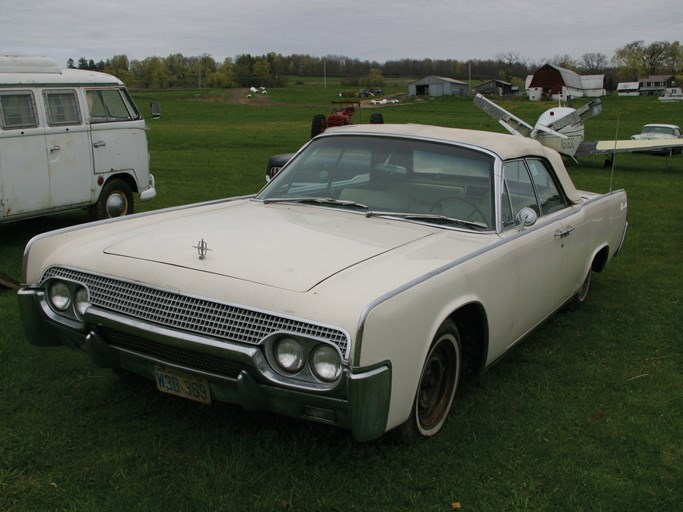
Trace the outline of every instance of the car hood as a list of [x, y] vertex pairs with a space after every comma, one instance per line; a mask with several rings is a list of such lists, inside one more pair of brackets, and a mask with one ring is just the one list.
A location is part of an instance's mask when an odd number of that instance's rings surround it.
[[[187, 210], [183, 217], [164, 220], [134, 230], [104, 248], [104, 254], [137, 260], [144, 260], [167, 265], [170, 271], [174, 268], [185, 268], [297, 292], [305, 292], [331, 276], [349, 267], [433, 234], [435, 229], [408, 223], [391, 222], [378, 218], [369, 219], [350, 212], [302, 205], [266, 204], [254, 201], [240, 201], [220, 205], [211, 209]], [[205, 244], [205, 257], [201, 258], [199, 247]]]

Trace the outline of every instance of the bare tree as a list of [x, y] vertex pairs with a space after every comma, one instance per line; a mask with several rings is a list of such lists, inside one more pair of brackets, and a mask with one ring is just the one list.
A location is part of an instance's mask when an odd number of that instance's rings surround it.
[[524, 66], [524, 60], [526, 59], [521, 58], [518, 52], [509, 51], [497, 55], [496, 59], [503, 65], [499, 72], [506, 82], [510, 82], [515, 74], [515, 70], [521, 66]]
[[582, 73], [587, 74], [602, 74], [607, 70], [609, 62], [607, 56], [601, 53], [586, 53], [581, 58], [579, 67]]
[[564, 55], [557, 55], [551, 60], [551, 64], [567, 69], [574, 71], [576, 71], [579, 67], [576, 60], [574, 60], [570, 55], [566, 54]]

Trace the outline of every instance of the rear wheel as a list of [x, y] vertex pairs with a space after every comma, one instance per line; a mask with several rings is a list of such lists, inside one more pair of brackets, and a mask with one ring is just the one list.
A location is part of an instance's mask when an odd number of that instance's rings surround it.
[[451, 320], [447, 320], [441, 325], [434, 338], [424, 364], [410, 416], [406, 422], [398, 428], [398, 434], [402, 439], [411, 440], [423, 437], [431, 437], [437, 434], [442, 428], [450, 411], [460, 378], [462, 362], [460, 336], [456, 326]]
[[313, 138], [321, 133], [323, 133], [327, 127], [327, 118], [322, 114], [318, 114], [313, 117], [311, 128], [311, 138]]

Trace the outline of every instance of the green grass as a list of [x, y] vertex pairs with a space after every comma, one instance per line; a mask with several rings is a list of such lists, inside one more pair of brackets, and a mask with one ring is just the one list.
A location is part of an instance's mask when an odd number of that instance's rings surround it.
[[[108, 371], [95, 368], [85, 356], [63, 348], [35, 348], [26, 342], [19, 322], [15, 295], [0, 290], [0, 511], [447, 511], [458, 501], [464, 511], [664, 511], [680, 509], [683, 496], [683, 366], [681, 324], [683, 159], [619, 154], [612, 186], [628, 190], [630, 231], [622, 254], [601, 274], [594, 276], [588, 302], [578, 312], [558, 314], [483, 376], [465, 382], [442, 434], [429, 441], [404, 446], [386, 439], [364, 444], [354, 443], [346, 431], [222, 404], [207, 407], [158, 393], [152, 386], [125, 384]], [[312, 115], [326, 110], [337, 89], [316, 84], [269, 91], [269, 105], [231, 104], [228, 91], [191, 91], [135, 94], [143, 110], [153, 99], [162, 102], [162, 119], [149, 122], [150, 151], [159, 194], [153, 202], [138, 206], [140, 211], [256, 191], [262, 186], [268, 155], [294, 150], [307, 140]], [[619, 120], [619, 138], [627, 138], [647, 122], [681, 122], [681, 105], [660, 105], [655, 98], [604, 98], [603, 114], [587, 122], [587, 138], [614, 138]], [[386, 121], [430, 123], [503, 131], [465, 98], [419, 101], [382, 109]], [[84, 213], [76, 212], [0, 226], [0, 271], [19, 279], [23, 246], [35, 233], [88, 220]], [[579, 188], [608, 191], [611, 178], [598, 156], [568, 166]], [[549, 105], [517, 100], [501, 103], [531, 123]]]

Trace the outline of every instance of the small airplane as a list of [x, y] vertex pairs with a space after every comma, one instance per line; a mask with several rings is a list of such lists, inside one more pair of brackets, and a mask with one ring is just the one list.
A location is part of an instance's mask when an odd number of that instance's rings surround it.
[[602, 112], [602, 105], [599, 99], [594, 100], [578, 109], [560, 106], [549, 109], [542, 113], [533, 127], [527, 123], [478, 93], [474, 98], [474, 104], [496, 120], [508, 131], [514, 135], [528, 137], [537, 140], [541, 143], [576, 161], [576, 157], [602, 154], [607, 155], [605, 165], [611, 165], [615, 153], [626, 152], [643, 152], [659, 149], [674, 148], [683, 146], [683, 139], [584, 141], [584, 121]]

